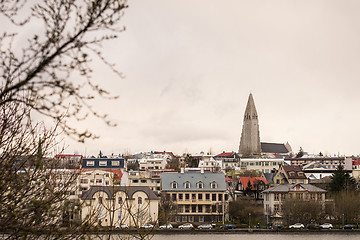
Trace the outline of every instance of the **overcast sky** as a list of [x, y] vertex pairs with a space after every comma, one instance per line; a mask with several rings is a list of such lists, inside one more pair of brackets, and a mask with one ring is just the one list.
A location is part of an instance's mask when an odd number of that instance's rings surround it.
[[115, 41], [109, 42], [104, 48], [104, 53], [127, 78], [121, 80], [104, 65], [95, 66], [95, 79], [120, 98], [114, 101], [98, 100], [96, 104], [97, 109], [109, 114], [111, 119], [119, 125], [113, 129], [98, 120], [89, 119], [78, 126], [91, 129], [102, 137], [97, 140], [90, 140], [83, 145], [68, 139], [66, 153], [97, 154], [101, 149], [104, 154], [133, 153], [155, 150], [164, 151], [199, 153], [200, 151], [218, 153], [225, 151], [238, 151], [244, 113], [249, 93], [253, 93], [259, 119], [261, 141], [283, 143], [289, 142], [295, 152], [301, 147], [307, 152], [317, 153], [358, 155], [359, 151], [360, 87], [360, 1], [329, 0], [289, 1], [252, 1], [228, 0], [224, 1], [202, 0], [131, 0], [122, 22], [127, 30]]

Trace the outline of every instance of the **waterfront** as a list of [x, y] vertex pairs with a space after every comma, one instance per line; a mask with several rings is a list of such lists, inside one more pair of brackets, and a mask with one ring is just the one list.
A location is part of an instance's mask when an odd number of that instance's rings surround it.
[[222, 239], [231, 240], [238, 240], [242, 239], [251, 240], [259, 240], [263, 239], [270, 240], [304, 240], [302, 239], [311, 240], [339, 240], [337, 239], [346, 240], [355, 240], [359, 239], [359, 234], [350, 232], [342, 233], [337, 232], [319, 233], [295, 232], [288, 233], [281, 232], [277, 233], [265, 233], [267, 234], [259, 233], [247, 233], [231, 234], [223, 233], [195, 234], [168, 234], [164, 235], [162, 234], [158, 234], [154, 235], [153, 240], [176, 240], [180, 239], [193, 240], [218, 240]]

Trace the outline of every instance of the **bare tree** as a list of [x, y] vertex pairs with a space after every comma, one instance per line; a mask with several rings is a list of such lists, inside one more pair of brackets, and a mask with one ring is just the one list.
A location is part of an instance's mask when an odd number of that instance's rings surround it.
[[313, 220], [319, 220], [324, 212], [324, 209], [321, 203], [315, 200], [302, 199], [292, 198], [287, 198], [282, 202], [281, 207], [281, 211], [283, 215], [283, 217], [286, 223], [291, 224], [295, 223], [296, 222], [309, 222]]
[[[0, 35], [0, 52], [1, 56], [0, 73], [1, 82], [0, 89], [0, 106], [6, 108], [10, 102], [21, 104], [56, 120], [62, 130], [81, 141], [94, 136], [90, 131], [80, 132], [65, 121], [59, 121], [64, 117], [79, 120], [85, 119], [89, 113], [105, 119], [106, 123], [110, 124], [105, 115], [100, 114], [92, 108], [91, 101], [95, 96], [110, 97], [108, 92], [92, 82], [91, 78], [92, 70], [90, 64], [95, 57], [101, 60], [117, 73], [121, 75], [104, 57], [100, 49], [101, 45], [104, 41], [116, 38], [116, 34], [125, 29], [119, 23], [124, 10], [127, 6], [125, 0], [93, 0], [89, 1], [59, 0], [47, 0], [36, 3], [31, 3], [24, 0], [16, 1], [1, 1], [0, 13], [3, 21], [9, 25]], [[28, 29], [34, 23], [44, 27], [38, 32], [34, 32], [25, 40], [22, 34], [17, 34], [15, 30], [23, 31]], [[72, 81], [76, 77], [76, 82]]]
[[[89, 131], [80, 131], [68, 124], [70, 119], [83, 120], [90, 114], [102, 118], [110, 125], [106, 115], [98, 113], [92, 106], [91, 102], [96, 96], [113, 98], [110, 94], [92, 81], [91, 61], [96, 57], [121, 76], [102, 54], [100, 47], [107, 40], [116, 38], [116, 34], [125, 30], [119, 22], [127, 5], [125, 0], [55, 0], [33, 1], [19, 0], [15, 1], [3, 0], [0, 5], [0, 21], [8, 26], [0, 33], [0, 184], [0, 233], [6, 233], [4, 239], [73, 239], [83, 234], [85, 225], [75, 220], [81, 204], [70, 197], [76, 192], [77, 171], [62, 171], [56, 168], [57, 161], [47, 159], [47, 165], [44, 167], [44, 159], [54, 155], [53, 149], [57, 144], [56, 133], [59, 129], [81, 142], [90, 137], [96, 137]], [[34, 122], [32, 117], [35, 111], [55, 120], [55, 126], [47, 130], [42, 124]], [[42, 26], [38, 32], [34, 25]], [[28, 32], [28, 37], [20, 33]]]

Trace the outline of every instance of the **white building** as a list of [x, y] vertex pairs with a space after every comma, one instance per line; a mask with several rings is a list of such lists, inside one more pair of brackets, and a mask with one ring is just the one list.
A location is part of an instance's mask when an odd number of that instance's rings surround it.
[[255, 171], [266, 173], [270, 173], [273, 169], [278, 170], [280, 165], [284, 165], [284, 159], [282, 158], [267, 158], [269, 159], [261, 158], [241, 158], [240, 161], [241, 168], [242, 170]]

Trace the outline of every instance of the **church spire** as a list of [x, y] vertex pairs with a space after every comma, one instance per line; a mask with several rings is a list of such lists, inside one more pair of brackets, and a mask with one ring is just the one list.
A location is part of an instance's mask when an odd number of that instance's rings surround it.
[[245, 111], [244, 116], [243, 125], [240, 142], [239, 151], [240, 156], [245, 157], [250, 157], [254, 155], [261, 155], [261, 150], [260, 139], [259, 128], [258, 117], [254, 101], [252, 94], [250, 93]]

